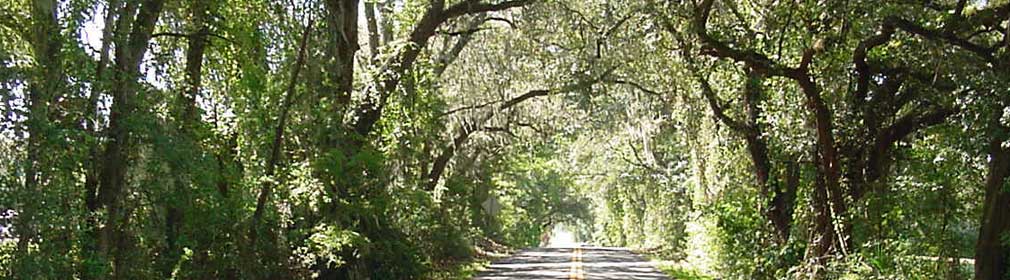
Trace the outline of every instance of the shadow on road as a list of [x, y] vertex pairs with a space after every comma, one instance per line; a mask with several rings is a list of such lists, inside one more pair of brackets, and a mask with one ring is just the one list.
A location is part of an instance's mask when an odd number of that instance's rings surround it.
[[666, 275], [655, 268], [649, 261], [622, 248], [584, 248], [583, 252], [585, 275], [584, 279], [603, 280], [631, 279], [638, 280], [666, 280], [670, 279]]
[[[550, 279], [601, 279], [608, 280], [612, 279], [633, 280], [669, 280], [665, 275], [653, 267], [651, 263], [625, 249], [600, 247], [582, 247], [582, 261], [577, 264], [573, 262], [573, 248], [537, 248], [524, 251], [515, 255], [495, 262], [477, 276], [474, 280]], [[581, 267], [583, 272], [577, 277], [573, 277], [572, 268], [577, 265]]]
[[571, 255], [572, 249], [568, 248], [537, 248], [524, 251], [507, 258], [494, 262], [483, 272], [476, 277], [475, 280], [521, 279], [568, 279], [568, 274], [571, 264]]

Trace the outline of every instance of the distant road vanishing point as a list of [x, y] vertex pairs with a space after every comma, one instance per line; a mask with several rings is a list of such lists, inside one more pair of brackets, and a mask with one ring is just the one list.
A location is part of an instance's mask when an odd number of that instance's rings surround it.
[[561, 279], [574, 280], [578, 279], [607, 280], [670, 280], [663, 273], [658, 270], [647, 260], [624, 248], [598, 247], [573, 247], [569, 248], [536, 248], [523, 251], [506, 258], [494, 262], [484, 271], [473, 279], [476, 280]]

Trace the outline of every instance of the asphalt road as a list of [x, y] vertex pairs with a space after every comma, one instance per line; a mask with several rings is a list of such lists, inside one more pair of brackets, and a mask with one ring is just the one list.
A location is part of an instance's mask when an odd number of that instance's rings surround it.
[[578, 247], [574, 248], [539, 248], [523, 251], [512, 256], [492, 263], [488, 268], [473, 279], [475, 280], [550, 279], [625, 280], [670, 280], [665, 275], [654, 267], [649, 261], [623, 248], [593, 247]]

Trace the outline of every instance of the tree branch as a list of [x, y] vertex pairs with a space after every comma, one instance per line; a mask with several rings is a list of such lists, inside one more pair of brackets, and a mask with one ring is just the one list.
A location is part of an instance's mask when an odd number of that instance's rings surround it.
[[296, 61], [286, 88], [286, 93], [276, 125], [274, 129], [274, 135], [269, 156], [266, 163], [265, 170], [265, 174], [269, 179], [263, 182], [260, 188], [255, 209], [252, 217], [252, 221], [250, 231], [250, 239], [255, 242], [258, 229], [258, 224], [261, 219], [266, 203], [270, 196], [273, 188], [272, 178], [275, 172], [276, 167], [279, 163], [283, 144], [286, 125], [290, 108], [294, 102], [296, 86], [297, 81], [306, 59], [307, 45], [312, 29], [314, 18], [310, 18], [303, 32]]
[[896, 120], [888, 127], [880, 131], [877, 137], [867, 162], [867, 180], [872, 181], [882, 176], [884, 163], [889, 150], [896, 142], [901, 140], [914, 132], [925, 128], [943, 123], [951, 115], [956, 114], [959, 110], [944, 107], [940, 107], [923, 113], [910, 113], [903, 116]]
[[921, 113], [910, 113], [903, 116], [898, 119], [888, 127], [881, 132], [882, 137], [879, 137], [879, 141], [888, 146], [890, 146], [895, 142], [904, 138], [908, 135], [920, 129], [939, 124], [945, 121], [947, 117], [959, 112], [951, 108], [942, 107]]
[[[425, 190], [430, 192], [434, 190], [453, 156], [467, 141], [473, 132], [480, 130], [493, 131], [502, 131], [514, 136], [512, 132], [504, 128], [486, 127], [482, 129], [478, 129], [478, 125], [465, 123], [460, 126], [459, 133], [453, 139], [453, 143], [445, 148], [435, 159], [429, 172], [426, 177]], [[504, 102], [497, 110], [503, 111], [525, 101], [536, 97], [549, 95], [553, 93], [572, 91], [590, 86], [603, 78], [586, 81], [563, 87], [558, 90], [533, 90]], [[479, 122], [481, 126], [495, 115], [496, 111], [491, 111], [482, 116]], [[499, 101], [495, 101], [473, 106], [469, 106], [474, 108], [485, 107]], [[453, 111], [471, 108], [464, 107]], [[612, 70], [603, 75], [610, 74]]]
[[479, 104], [460, 107], [438, 114], [435, 118], [441, 118], [462, 111], [466, 110], [470, 110], [484, 108], [491, 105], [502, 102], [500, 100], [493, 100], [495, 101], [490, 101]]
[[390, 73], [380, 80], [374, 88], [377, 92], [377, 96], [366, 99], [356, 110], [357, 122], [353, 124], [354, 131], [360, 135], [368, 135], [380, 117], [389, 95], [399, 86], [401, 78], [407, 75], [421, 52], [427, 45], [430, 38], [435, 35], [437, 28], [450, 19], [464, 15], [504, 10], [534, 3], [534, 0], [518, 0], [506, 1], [495, 4], [482, 3], [478, 0], [467, 0], [444, 9], [445, 1], [433, 1], [430, 7], [414, 27], [409, 36], [408, 44], [400, 54], [391, 57], [384, 65], [385, 72]]
[[452, 143], [443, 150], [435, 159], [428, 175], [427, 176], [427, 181], [424, 189], [429, 192], [434, 191], [442, 175], [446, 169], [450, 160], [455, 154], [457, 150], [461, 149], [470, 136], [475, 130], [473, 125], [472, 125], [465, 122], [459, 126], [459, 134], [454, 138]]
[[468, 29], [455, 31], [439, 31], [438, 34], [449, 36], [469, 36], [477, 32], [486, 30], [490, 30], [493, 28], [472, 28]]
[[979, 45], [962, 38], [958, 37], [952, 32], [946, 32], [935, 29], [930, 29], [901, 18], [893, 17], [889, 17], [886, 21], [898, 28], [907, 32], [924, 37], [931, 40], [943, 41], [955, 46], [959, 47], [974, 54], [995, 65], [996, 61], [992, 51], [999, 46], [990, 47]]
[[214, 33], [206, 32], [185, 33], [169, 32], [160, 32], [152, 34], [152, 38], [161, 37], [175, 37], [191, 39], [192, 37], [196, 37], [201, 35], [205, 35], [218, 38], [228, 42], [232, 44], [238, 44], [235, 41], [222, 35]]
[[853, 53], [853, 62], [858, 76], [857, 81], [856, 90], [854, 94], [854, 98], [858, 103], [862, 103], [868, 93], [871, 76], [874, 74], [866, 60], [870, 50], [889, 41], [895, 31], [893, 26], [885, 22], [880, 32], [876, 35], [870, 37], [860, 42], [857, 46]]
[[553, 94], [570, 92], [591, 87], [593, 85], [603, 80], [613, 72], [617, 68], [615, 67], [605, 71], [605, 73], [594, 79], [586, 80], [573, 84], [568, 85], [556, 90], [544, 90], [542, 89], [530, 91], [522, 95], [513, 98], [507, 101], [498, 108], [501, 110], [507, 109], [527, 100], [536, 97], [545, 96]]
[[461, 52], [472, 39], [473, 33], [483, 29], [478, 28], [486, 21], [486, 14], [480, 14], [471, 20], [467, 25], [469, 32], [463, 33], [450, 48], [443, 50], [439, 56], [434, 69], [435, 76], [440, 77], [448, 67], [450, 65], [456, 60]]
[[535, 97], [551, 95], [551, 91], [547, 90], [544, 90], [532, 90], [526, 93], [511, 99], [502, 104], [499, 108], [501, 110], [507, 109], [516, 105], [524, 101]]
[[696, 75], [700, 84], [702, 93], [706, 100], [710, 108], [717, 119], [729, 127], [734, 131], [744, 133], [752, 129], [750, 127], [743, 123], [734, 119], [726, 114], [725, 114], [724, 109], [720, 104], [723, 102], [718, 98], [716, 93], [709, 83], [707, 78], [704, 78], [697, 74]]
[[516, 0], [504, 1], [496, 4], [482, 3], [478, 0], [467, 0], [446, 8], [442, 14], [447, 18], [451, 18], [461, 16], [467, 14], [472, 14], [497, 11], [528, 5], [537, 2], [533, 0]]
[[628, 85], [633, 87], [645, 93], [656, 96], [662, 96], [662, 93], [654, 90], [649, 89], [638, 83], [633, 81], [628, 80], [616, 79], [604, 79], [603, 82], [614, 84]]

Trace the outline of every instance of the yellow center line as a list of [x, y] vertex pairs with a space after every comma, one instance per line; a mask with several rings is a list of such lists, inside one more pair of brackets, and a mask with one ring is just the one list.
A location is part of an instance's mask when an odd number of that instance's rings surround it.
[[570, 268], [569, 279], [572, 280], [580, 280], [584, 279], [584, 272], [582, 262], [583, 259], [582, 256], [583, 253], [581, 248], [574, 248], [572, 258], [572, 264]]

